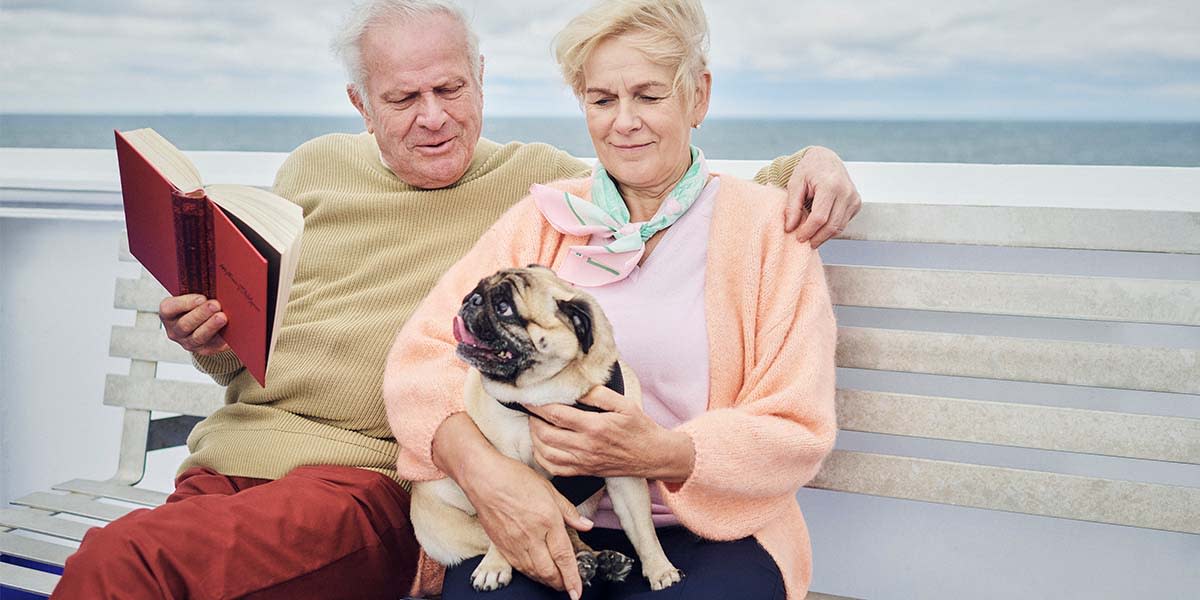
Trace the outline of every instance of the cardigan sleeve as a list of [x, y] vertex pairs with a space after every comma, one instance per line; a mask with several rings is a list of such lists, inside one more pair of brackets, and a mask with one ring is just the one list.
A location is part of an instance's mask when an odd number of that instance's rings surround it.
[[[720, 540], [741, 539], [761, 529], [794, 503], [797, 490], [814, 477], [834, 444], [836, 432], [834, 397], [836, 325], [819, 255], [806, 244], [780, 245], [781, 253], [767, 252], [756, 275], [762, 278], [758, 293], [752, 346], [734, 407], [708, 411], [676, 428], [690, 435], [696, 452], [692, 474], [683, 483], [660, 484], [664, 499], [683, 525], [705, 538]], [[766, 240], [767, 245], [792, 240]]]
[[385, 367], [383, 393], [388, 420], [399, 447], [397, 471], [400, 478], [412, 481], [422, 481], [446, 477], [432, 462], [432, 443], [435, 432], [446, 418], [465, 409], [462, 398], [467, 367], [455, 354], [456, 344], [452, 332], [452, 321], [466, 294], [476, 286], [479, 280], [502, 268], [525, 265], [539, 260], [540, 236], [530, 234], [538, 229], [535, 221], [536, 211], [531, 201], [523, 201], [511, 209], [487, 231], [469, 252], [445, 273], [400, 331], [389, 353]]

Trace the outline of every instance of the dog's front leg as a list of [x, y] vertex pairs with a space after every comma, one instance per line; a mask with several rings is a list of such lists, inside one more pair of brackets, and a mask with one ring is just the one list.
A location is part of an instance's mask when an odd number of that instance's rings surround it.
[[475, 590], [480, 591], [493, 591], [508, 585], [512, 579], [512, 567], [493, 543], [489, 547], [484, 557], [472, 574], [472, 583]]
[[623, 529], [637, 552], [643, 567], [643, 573], [653, 590], [661, 590], [681, 581], [682, 573], [671, 564], [660, 544], [651, 516], [651, 503], [646, 479], [627, 477], [618, 478], [606, 478], [606, 488]]

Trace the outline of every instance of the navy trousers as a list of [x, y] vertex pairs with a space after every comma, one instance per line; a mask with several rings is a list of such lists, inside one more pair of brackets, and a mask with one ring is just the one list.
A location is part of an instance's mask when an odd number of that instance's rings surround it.
[[[583, 600], [723, 600], [736, 599], [759, 600], [783, 600], [786, 596], [780, 571], [770, 556], [752, 537], [730, 542], [714, 542], [702, 540], [681, 526], [657, 529], [659, 537], [668, 559], [686, 575], [681, 582], [661, 591], [651, 591], [638, 563], [624, 582], [615, 583], [594, 579], [591, 585], [584, 588]], [[471, 586], [470, 576], [483, 557], [475, 557], [447, 571], [442, 600], [568, 600], [567, 594], [550, 589], [514, 571], [512, 583], [498, 591], [477, 592]], [[596, 529], [582, 534], [581, 538], [596, 550], [616, 550], [636, 560], [636, 553], [622, 530]]]

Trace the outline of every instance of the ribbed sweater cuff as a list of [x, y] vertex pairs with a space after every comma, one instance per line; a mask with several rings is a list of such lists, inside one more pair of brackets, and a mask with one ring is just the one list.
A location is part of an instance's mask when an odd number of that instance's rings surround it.
[[758, 172], [754, 178], [755, 183], [785, 189], [796, 167], [812, 146], [808, 146], [790, 155], [776, 158]]
[[240, 369], [243, 365], [234, 353], [230, 350], [225, 351], [214, 355], [206, 356], [192, 354], [192, 361], [194, 366], [201, 371], [210, 375], [221, 375], [231, 373]]

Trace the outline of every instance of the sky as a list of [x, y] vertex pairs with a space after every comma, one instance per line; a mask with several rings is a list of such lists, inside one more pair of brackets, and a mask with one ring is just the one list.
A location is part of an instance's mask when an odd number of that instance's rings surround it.
[[[1200, 3], [1195, 0], [958, 0], [704, 0], [712, 31], [710, 63], [715, 81], [711, 117], [774, 118], [1200, 120]], [[329, 51], [329, 41], [350, 2], [327, 0], [0, 0], [0, 113], [150, 113], [355, 115], [344, 93], [345, 75]], [[485, 59], [485, 113], [508, 116], [577, 116], [579, 106], [559, 78], [550, 51], [551, 38], [586, 3], [561, 0], [461, 0], [479, 34]]]

